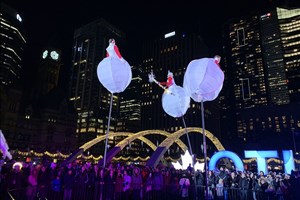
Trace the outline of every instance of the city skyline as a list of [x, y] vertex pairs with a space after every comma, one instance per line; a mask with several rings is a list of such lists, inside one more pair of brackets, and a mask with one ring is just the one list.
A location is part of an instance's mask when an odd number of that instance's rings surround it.
[[[105, 44], [109, 37], [111, 37], [111, 33], [107, 34], [105, 37], [102, 35], [99, 36], [99, 32], [98, 31], [97, 37], [99, 37], [99, 41], [101, 40], [102, 42], [100, 43], [96, 42], [95, 45], [97, 49], [97, 51], [93, 54], [93, 58], [95, 58], [91, 60], [94, 60], [92, 65], [95, 66], [96, 66], [100, 59], [101, 60], [105, 55], [105, 50], [106, 46]], [[141, 37], [137, 38], [137, 42], [138, 40], [140, 41], [142, 40], [144, 46], [146, 41], [151, 43], [152, 42], [156, 40], [159, 41], [164, 41], [163, 34], [165, 33], [167, 33], [163, 31], [167, 29], [156, 30], [156, 29], [157, 28], [153, 27], [152, 33], [156, 32], [157, 34], [158, 35], [154, 34], [150, 36], [149, 33], [145, 34], [145, 37]], [[171, 69], [172, 71], [176, 68], [173, 67], [184, 68], [184, 65], [186, 65], [189, 59], [193, 59], [192, 58], [188, 58], [188, 60], [186, 60], [185, 64], [180, 63], [178, 64], [173, 64], [176, 63], [175, 60], [179, 60], [179, 58], [177, 57], [175, 57], [171, 60], [173, 61], [168, 63], [166, 62], [159, 62], [157, 63], [161, 63], [154, 67], [163, 67], [164, 70], [161, 71], [164, 73], [160, 75], [163, 76], [165, 76], [163, 74], [165, 74], [167, 69], [168, 68]], [[132, 38], [132, 34], [130, 37], [128, 36], [127, 31], [125, 32], [121, 32], [124, 33], [124, 41], [122, 41], [117, 38], [118, 44], [121, 50], [122, 54], [127, 60], [131, 58], [128, 56], [127, 58], [128, 52], [129, 51], [130, 51], [129, 47], [127, 50], [125, 43], [126, 40], [125, 39], [127, 35], [130, 39], [131, 36]], [[51, 44], [51, 40], [50, 43], [44, 44], [42, 49], [40, 49], [39, 54], [37, 58], [38, 59], [33, 61], [40, 62], [42, 59], [43, 61], [45, 51], [44, 50], [48, 49], [50, 53], [51, 52], [52, 52], [51, 48], [56, 48], [55, 45], [56, 42], [55, 42]], [[197, 26], [197, 23], [194, 23], [195, 26], [189, 25], [191, 24], [187, 24], [185, 28], [183, 27], [185, 26], [178, 22], [178, 25], [176, 22], [176, 29], [176, 33], [179, 33], [178, 29], [181, 31], [185, 29], [191, 31], [193, 26], [195, 29], [199, 28], [199, 26]], [[78, 63], [83, 64], [85, 59], [84, 58], [80, 58], [80, 60], [78, 60], [74, 59], [72, 64], [65, 64], [60, 67], [65, 68], [69, 69], [71, 68], [74, 70], [75, 70]], [[147, 70], [147, 66], [143, 64], [141, 60], [140, 60], [138, 64], [130, 63], [131, 65], [138, 66], [141, 64], [142, 64], [141, 67], [143, 68], [143, 73], [141, 77], [144, 77], [144, 80], [142, 80], [147, 82], [147, 80], [145, 78], [149, 72], [150, 69], [148, 65], [148, 72]], [[109, 19], [109, 16], [107, 16], [105, 17], [105, 13], [102, 14], [104, 15], [99, 18], [99, 17], [95, 20], [85, 23], [75, 30], [79, 30], [81, 27], [88, 26], [88, 24], [91, 24], [96, 21], [104, 19], [106, 21], [107, 18], [106, 17]], [[59, 57], [60, 59], [62, 54], [62, 60], [66, 60], [66, 57], [63, 59], [64, 52], [67, 50], [63, 48], [63, 46], [60, 47], [62, 48], [58, 48], [58, 50], [59, 52], [63, 52], [61, 54], [59, 53]], [[206, 38], [202, 38], [202, 34], [200, 32], [196, 31], [196, 35], [200, 35], [201, 42], [202, 40], [207, 47], [208, 45], [208, 49], [210, 49], [208, 44], [207, 45], [207, 40], [204, 39]], [[119, 26], [121, 27], [120, 31], [122, 31], [122, 25], [117, 25], [113, 23], [110, 23], [110, 22], [112, 18], [107, 22], [112, 25], [110, 26], [113, 27], [114, 27], [119, 30]], [[181, 36], [185, 38], [186, 37], [189, 35], [194, 34], [192, 33], [194, 32], [185, 34], [185, 32], [183, 32], [182, 31], [180, 36]], [[80, 44], [79, 46], [75, 48], [74, 43], [71, 47], [73, 50], [73, 48], [77, 51], [81, 51]], [[80, 43], [80, 41], [85, 43], [89, 41], [88, 38], [84, 40], [83, 41], [81, 37], [78, 44]], [[145, 59], [150, 55], [146, 55], [146, 57], [139, 57], [137, 54], [136, 59]], [[100, 86], [100, 83], [95, 79], [96, 80], [94, 84], [93, 85], [97, 87], [98, 86]], [[76, 31], [73, 31], [72, 36], [74, 39], [78, 36], [76, 36]], [[212, 53], [214, 52], [211, 50], [209, 50], [208, 54], [205, 55], [208, 55], [213, 56]], [[85, 102], [81, 102], [80, 105], [90, 105], [89, 103]], [[243, 17], [244, 16], [248, 16], [251, 15], [250, 10], [249, 13], [244, 13]], [[248, 31], [245, 29], [245, 31], [237, 31], [237, 33], [246, 34], [243, 32]], [[132, 42], [131, 44], [129, 39], [127, 41], [127, 45], [129, 46], [133, 44]], [[221, 64], [221, 67], [225, 70], [226, 70], [225, 67], [225, 56], [224, 59], [224, 63], [223, 67]], [[86, 71], [86, 72], [91, 74], [91, 72], [94, 77], [95, 75], [96, 74], [91, 71]], [[64, 83], [69, 82], [69, 78], [65, 79], [63, 79]], [[165, 24], [162, 22], [156, 23], [157, 26]], [[173, 26], [174, 24], [164, 26], [167, 28]], [[171, 68], [170, 68], [169, 67], [171, 66], [166, 66], [164, 65], [169, 64], [171, 63], [172, 64]], [[71, 82], [72, 81], [78, 80], [75, 78], [71, 78]], [[86, 30], [86, 31], [88, 35], [90, 34], [89, 29]], [[178, 75], [177, 77], [176, 73], [176, 71], [174, 71], [176, 76], [175, 79], [178, 80]], [[70, 97], [69, 100], [73, 99], [74, 95], [72, 96], [68, 96]], [[237, 17], [234, 19], [238, 20], [242, 18]], [[102, 100], [100, 101], [104, 101], [106, 100], [102, 98], [98, 98]], [[143, 52], [142, 49], [139, 49], [139, 52]], [[30, 70], [27, 71], [29, 72], [33, 72], [32, 69]], [[135, 24], [133, 24], [133, 27], [138, 26]], [[246, 106], [248, 107], [252, 105], [253, 104], [250, 104]], [[41, 29], [41, 33], [43, 32], [41, 27], [38, 28]], [[75, 90], [75, 85], [78, 83], [74, 83], [74, 88]], [[184, 21], [185, 17], [180, 20]], [[24, 22], [24, 18], [22, 18], [22, 22]], [[147, 29], [143, 28], [145, 29], [140, 29], [145, 31]], [[28, 46], [30, 46], [30, 42], [28, 42]], [[33, 68], [35, 67], [37, 68], [38, 66], [37, 64], [37, 66], [33, 66]], [[84, 100], [84, 98], [80, 98], [80, 100]], [[155, 92], [152, 93], [152, 90], [151, 92], [153, 96]], [[49, 24], [49, 29], [51, 29], [51, 27]], [[188, 51], [192, 49], [190, 48], [188, 48]], [[179, 72], [177, 74], [181, 74], [183, 73]], [[174, 12], [176, 12], [176, 9], [174, 9]], [[22, 13], [20, 16], [24, 17], [23, 16]], [[224, 22], [227, 19], [223, 19]], [[112, 30], [112, 33], [116, 32]], [[218, 44], [221, 46], [222, 44], [223, 43]], [[71, 61], [71, 57], [69, 61], [70, 63]], [[63, 17], [61, 20], [64, 21]], [[52, 31], [55, 32], [54, 28]], [[30, 34], [27, 34], [27, 38], [29, 35]], [[23, 91], [24, 95], [26, 92]], [[167, 19], [166, 17], [163, 21]], [[143, 46], [141, 44], [137, 44], [139, 45]], [[171, 51], [172, 49], [172, 47], [170, 47]], [[28, 52], [28, 47], [27, 49], [27, 54]], [[53, 59], [51, 55], [51, 59], [49, 60]], [[35, 75], [33, 74], [38, 73], [36, 72], [32, 74]], [[237, 38], [240, 39], [244, 39], [242, 38]], [[134, 45], [137, 45], [136, 42]], [[235, 77], [239, 77], [237, 76], [232, 76]], [[89, 99], [90, 98], [85, 98], [85, 99]], [[241, 45], [245, 45], [244, 43]], [[136, 53], [136, 51], [132, 53]], [[160, 60], [162, 59], [158, 59], [158, 61]], [[25, 66], [25, 70], [26, 72], [26, 68]], [[220, 22], [217, 23], [221, 23], [221, 20]], [[74, 24], [73, 25], [76, 23], [74, 22], [73, 21]], [[186, 27], [191, 26], [188, 28]], [[222, 32], [221, 30], [220, 34]], [[174, 37], [171, 38], [174, 39]], [[54, 45], [54, 47], [50, 47], [53, 46]], [[83, 51], [85, 51], [84, 48]], [[248, 66], [247, 64], [248, 68], [250, 65]], [[245, 77], [243, 80], [245, 79], [246, 81]], [[78, 93], [77, 91], [76, 95]], [[75, 100], [77, 98], [76, 96]], [[255, 101], [259, 102], [256, 100], [255, 100]], [[82, 109], [81, 106], [80, 109]], [[166, 128], [165, 125], [164, 128]], [[238, 29], [241, 30], [243, 29]], [[213, 34], [212, 37], [213, 39]], [[72, 54], [75, 55], [77, 54]], [[100, 54], [102, 55], [97, 55]], [[87, 74], [82, 74], [85, 75]], [[167, 50], [168, 48], [167, 49], [164, 50]]]
[[[69, 78], [69, 72], [71, 65], [72, 41], [75, 29], [80, 27], [97, 19], [102, 18], [115, 26], [125, 33], [127, 38], [127, 45], [121, 51], [124, 56], [131, 65], [136, 65], [141, 57], [139, 49], [141, 44], [144, 40], [156, 39], [162, 36], [166, 33], [176, 30], [182, 30], [188, 32], [195, 32], [199, 33], [208, 47], [211, 54], [220, 54], [222, 50], [222, 25], [226, 20], [258, 10], [262, 12], [270, 7], [283, 3], [280, 1], [254, 1], [246, 1], [242, 4], [236, 4], [232, 1], [228, 2], [205, 2], [201, 3], [194, 1], [183, 4], [168, 1], [150, 4], [146, 2], [133, 2], [129, 3], [123, 2], [115, 2], [115, 4], [105, 3], [100, 3], [96, 1], [82, 2], [76, 1], [71, 4], [54, 1], [48, 3], [34, 2], [22, 2], [15, 0], [5, 2], [17, 10], [22, 17], [28, 42], [25, 49], [24, 62], [24, 74], [25, 83], [28, 84], [26, 80], [32, 80], [35, 71], [43, 50], [49, 46], [61, 49], [62, 53], [62, 77]], [[65, 84], [63, 80], [60, 80], [61, 84]]]
[[[77, 140], [77, 145], [104, 134], [106, 129], [117, 132], [127, 128], [127, 116], [131, 116], [133, 107], [128, 107], [139, 104], [136, 108], [140, 110], [140, 124], [131, 123], [133, 129], [141, 130], [156, 129], [171, 132], [182, 129], [181, 125], [165, 114], [161, 107], [161, 89], [149, 83], [147, 74], [152, 71], [158, 75], [156, 80], [164, 80], [168, 69], [174, 73], [176, 82], [180, 85], [185, 69], [189, 60], [212, 56], [219, 54], [223, 56], [220, 67], [225, 73], [224, 91], [231, 91], [226, 96], [221, 95], [211, 111], [209, 106], [205, 106], [206, 128], [230, 148], [241, 150], [249, 148], [265, 149], [275, 144], [278, 149], [290, 147], [292, 141], [296, 155], [299, 142], [299, 101], [299, 66], [298, 62], [299, 50], [299, 8], [295, 12], [267, 6], [274, 4], [269, 1], [257, 9], [245, 8], [229, 15], [227, 10], [223, 13], [218, 13], [219, 7], [210, 13], [208, 9], [196, 17], [197, 13], [188, 14], [183, 12], [177, 15], [179, 8], [177, 4], [163, 14], [159, 12], [154, 16], [147, 16], [147, 11], [136, 21], [132, 21], [134, 12], [123, 18], [119, 16], [124, 13], [116, 9], [109, 12], [110, 4], [103, 4], [101, 14], [93, 14], [99, 4], [89, 2], [70, 6], [72, 13], [66, 10], [64, 14], [59, 15], [68, 5], [62, 4], [57, 11], [51, 6], [36, 7], [38, 18], [29, 27], [26, 23], [26, 14], [14, 14], [12, 20], [19, 20], [27, 31], [26, 38], [28, 42], [25, 51], [25, 63], [22, 67], [25, 72], [24, 81], [28, 81], [27, 87], [35, 79], [39, 91], [15, 91], [9, 87], [7, 95], [1, 98], [5, 131], [14, 141], [39, 144], [48, 141], [61, 141], [56, 145], [45, 145], [48, 150], [62, 149], [67, 152], [67, 143]], [[128, 97], [109, 94], [99, 82], [95, 72], [97, 65], [105, 56], [105, 49], [109, 38], [115, 38], [122, 54], [132, 67], [139, 69], [138, 81], [132, 84], [131, 92]], [[188, 122], [189, 115], [195, 118], [195, 126], [200, 126], [200, 107], [191, 102], [189, 112], [185, 116]], [[72, 20], [66, 23], [76, 12], [80, 12], [80, 5], [84, 16], [82, 20]], [[109, 98], [114, 99], [112, 117], [107, 117]], [[190, 8], [191, 13], [195, 11], [196, 3], [189, 5], [183, 5], [182, 10]], [[227, 112], [224, 116], [218, 114], [218, 100], [220, 100], [222, 109]], [[28, 105], [23, 99], [30, 98], [30, 94], [37, 97]], [[158, 138], [147, 138], [157, 145], [162, 141]], [[223, 121], [228, 131], [217, 126], [219, 121]], [[112, 148], [122, 136], [108, 143]], [[194, 146], [199, 146], [201, 139], [193, 138]], [[30, 146], [25, 143], [15, 144], [14, 148]], [[59, 67], [62, 73], [59, 84], [57, 80]], [[132, 143], [133, 150], [143, 143]], [[170, 148], [171, 153], [178, 154], [177, 148]], [[169, 39], [164, 34], [176, 31]], [[40, 140], [36, 140], [37, 131], [42, 133]], [[273, 140], [277, 142], [266, 145], [263, 142]], [[230, 23], [227, 32], [224, 26], [226, 22]], [[33, 24], [41, 20], [45, 21], [33, 27]], [[10, 27], [10, 33], [15, 34], [15, 29]], [[160, 4], [162, 10], [168, 4]], [[3, 16], [3, 24], [9, 27]], [[131, 96], [141, 93], [137, 99]], [[120, 107], [124, 111], [121, 118]], [[225, 3], [215, 4], [222, 7]], [[40, 37], [33, 38], [38, 32]], [[42, 10], [46, 18], [41, 17]], [[80, 133], [92, 133], [87, 136]], [[208, 8], [213, 3], [206, 3]], [[80, 124], [75, 130], [75, 123]], [[89, 11], [90, 15], [85, 13], [85, 9]], [[108, 120], [113, 122], [106, 126]], [[269, 12], [261, 12], [264, 8]], [[1, 35], [10, 38], [5, 33]], [[72, 56], [68, 56], [69, 49]], [[210, 147], [212, 155], [214, 149]], [[50, 17], [54, 16], [52, 23]]]

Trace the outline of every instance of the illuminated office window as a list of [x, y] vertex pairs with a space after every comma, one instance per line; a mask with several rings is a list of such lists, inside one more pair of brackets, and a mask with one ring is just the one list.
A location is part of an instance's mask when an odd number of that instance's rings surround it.
[[237, 43], [238, 41], [238, 46], [244, 46], [245, 44], [245, 33], [244, 28], [241, 28], [237, 30], [237, 41], [238, 39]]
[[249, 78], [245, 78], [247, 79], [240, 79], [241, 81], [242, 90], [243, 100], [246, 100], [251, 99], [250, 88]]

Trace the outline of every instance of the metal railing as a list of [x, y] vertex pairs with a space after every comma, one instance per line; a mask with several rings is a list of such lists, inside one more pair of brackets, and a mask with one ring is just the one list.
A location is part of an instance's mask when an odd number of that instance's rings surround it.
[[[162, 185], [145, 185], [135, 186], [131, 185], [130, 189], [124, 191], [121, 185], [113, 184], [102, 184], [98, 182], [94, 184], [82, 184], [77, 182], [71, 190], [62, 188], [59, 190], [55, 191], [50, 187], [38, 188], [35, 190], [31, 190], [27, 188], [12, 189], [6, 190], [6, 194], [2, 196], [2, 193], [0, 199], [9, 200], [45, 200], [43, 199], [52, 200], [128, 200], [161, 200], [159, 199], [167, 200], [188, 199], [193, 200], [212, 199], [235, 200], [266, 200], [279, 199], [288, 200], [283, 194], [271, 193], [261, 191], [245, 190], [238, 188], [215, 188], [209, 187], [208, 197], [205, 197], [205, 187], [198, 185], [195, 188], [193, 184], [186, 188], [182, 188], [178, 184]], [[195, 190], [197, 187], [197, 193]]]

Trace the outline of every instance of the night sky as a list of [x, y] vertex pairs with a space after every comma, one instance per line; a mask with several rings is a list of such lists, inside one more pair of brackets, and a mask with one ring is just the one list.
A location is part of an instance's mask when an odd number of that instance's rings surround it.
[[[74, 30], [92, 21], [102, 17], [125, 33], [127, 37], [128, 47], [120, 50], [124, 57], [131, 65], [135, 64], [140, 47], [141, 41], [159, 37], [166, 33], [177, 29], [186, 30], [187, 32], [196, 31], [200, 33], [211, 52], [219, 55], [221, 51], [221, 46], [222, 24], [229, 19], [251, 13], [257, 9], [264, 11], [272, 6], [283, 2], [267, 0], [216, 1], [188, 0], [172, 1], [168, 0], [152, 1], [135, 0], [127, 1], [120, 1], [80, 0], [69, 1], [63, 0], [40, 1], [26, 0], [4, 0], [4, 2], [17, 10], [22, 17], [27, 36], [27, 46], [25, 50], [24, 67], [24, 79], [29, 87], [31, 83], [26, 80], [34, 80], [35, 72], [37, 67], [44, 47], [51, 46], [62, 49], [62, 60], [64, 64], [62, 67], [62, 75], [63, 79], [67, 79], [71, 65], [72, 43]], [[63, 83], [68, 81], [60, 81]]]

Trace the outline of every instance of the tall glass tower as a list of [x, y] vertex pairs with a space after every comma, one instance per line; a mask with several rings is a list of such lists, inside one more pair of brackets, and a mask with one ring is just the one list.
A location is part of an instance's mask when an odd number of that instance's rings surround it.
[[22, 67], [22, 60], [24, 49], [25, 43], [26, 45], [26, 40], [24, 35], [24, 31], [21, 17], [16, 10], [2, 2], [0, 4], [0, 39], [1, 43], [0, 48], [0, 85], [12, 87], [16, 87], [20, 86], [20, 75]]
[[284, 62], [287, 82], [289, 96], [290, 98], [290, 102], [300, 102], [300, 9], [291, 9], [277, 8], [276, 10], [278, 18], [280, 32], [283, 51]]
[[[224, 48], [226, 55], [226, 63], [225, 76], [228, 79], [226, 85], [227, 96], [224, 97], [222, 107], [223, 108], [222, 119], [225, 119], [221, 129], [230, 134], [235, 134], [246, 142], [249, 140], [255, 141], [262, 140], [262, 138], [269, 138], [275, 136], [286, 138], [290, 138], [291, 132], [299, 131], [300, 127], [300, 121], [299, 117], [300, 107], [299, 102], [300, 82], [300, 39], [300, 9], [296, 9], [276, 8], [269, 12], [261, 14], [255, 13], [251, 15], [232, 20], [227, 23], [224, 30]], [[235, 126], [229, 127], [227, 122], [231, 122]]]
[[[109, 39], [114, 38], [122, 53], [122, 48], [125, 41], [125, 35], [118, 29], [103, 19], [99, 19], [77, 29], [74, 34], [73, 51], [73, 60], [69, 98], [73, 103], [78, 113], [77, 126], [77, 132], [80, 142], [82, 143], [94, 138], [98, 135], [102, 135], [106, 132], [110, 100], [110, 94], [100, 83], [97, 76], [97, 67], [100, 61], [105, 57]], [[114, 95], [113, 100], [113, 107], [110, 130], [114, 131], [117, 124], [119, 101], [119, 96]]]

